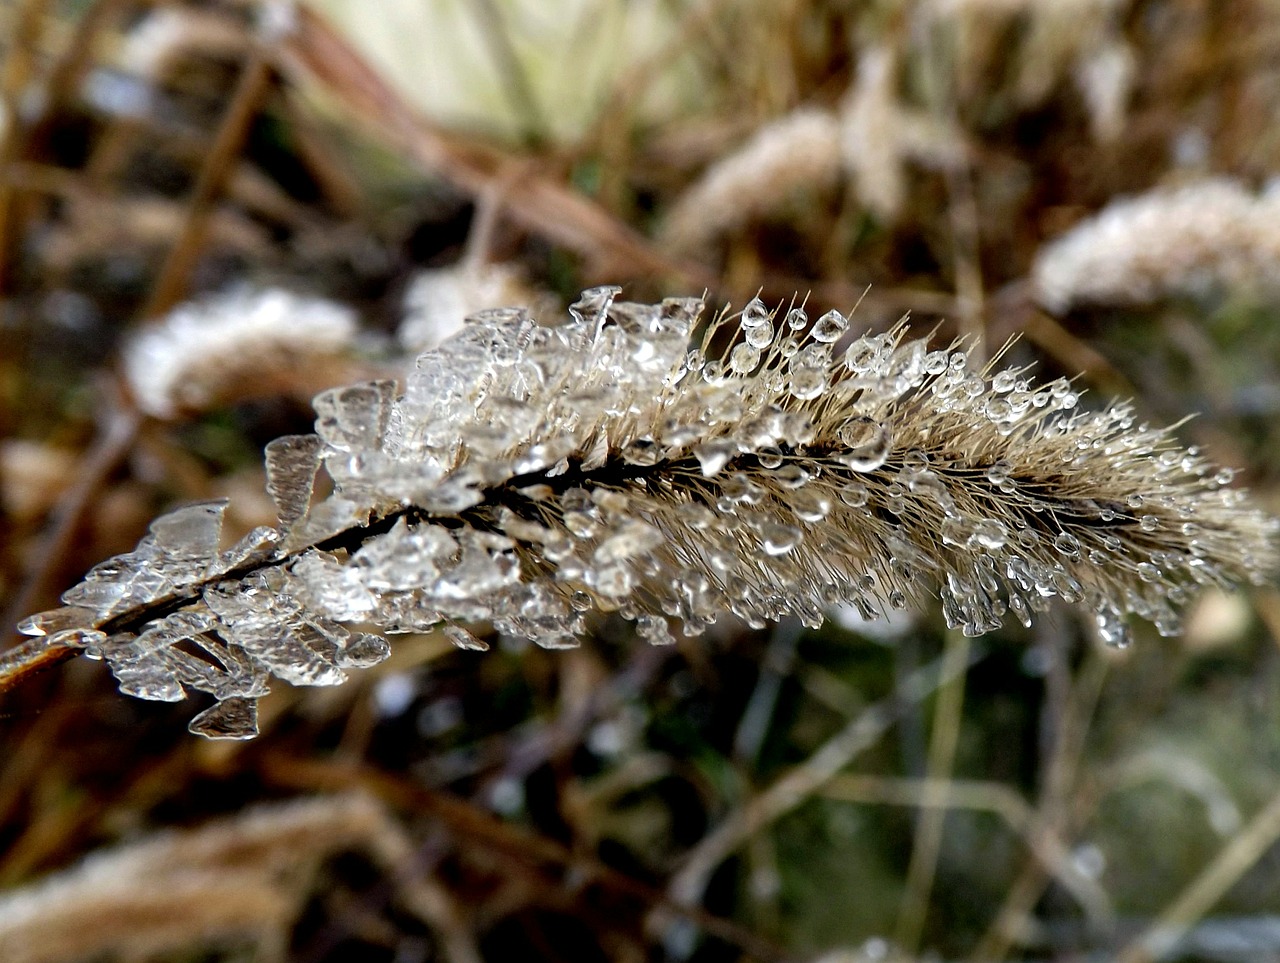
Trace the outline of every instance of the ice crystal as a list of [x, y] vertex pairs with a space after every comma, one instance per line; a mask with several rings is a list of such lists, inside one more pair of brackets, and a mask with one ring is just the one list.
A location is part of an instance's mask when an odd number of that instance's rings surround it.
[[[196, 689], [218, 701], [191, 724], [204, 736], [243, 738], [256, 732], [254, 705], [273, 676], [298, 685], [332, 685], [389, 654], [385, 635], [437, 628], [463, 649], [486, 647], [463, 623], [482, 622], [550, 649], [577, 645], [593, 614], [615, 612], [636, 623], [638, 636], [659, 645], [700, 631], [727, 612], [755, 626], [790, 615], [816, 626], [831, 605], [852, 605], [868, 620], [936, 593], [948, 624], [972, 635], [995, 629], [1011, 613], [1025, 624], [1054, 597], [1089, 607], [1104, 642], [1125, 645], [1130, 612], [1153, 621], [1162, 633], [1177, 631], [1177, 608], [1198, 585], [1264, 580], [1277, 563], [1275, 521], [1244, 506], [1230, 478], [1162, 431], [1138, 424], [1129, 405], [1085, 411], [1067, 380], [1036, 386], [1022, 372], [978, 368], [960, 345], [933, 351], [898, 328], [853, 338], [845, 315], [772, 311], [756, 298], [740, 313], [703, 322], [701, 301], [677, 298], [653, 305], [618, 302], [616, 287], [586, 291], [560, 327], [542, 326], [518, 308], [475, 314], [457, 336], [418, 358], [403, 387], [382, 381], [331, 390], [316, 398], [316, 434], [278, 439], [267, 450], [268, 489], [279, 510], [279, 527], [257, 530], [229, 549], [219, 547], [222, 503], [187, 506], [158, 519], [134, 552], [103, 562], [63, 596], [64, 607], [26, 619], [21, 630], [107, 661], [127, 694], [173, 701]], [[321, 469], [332, 478], [332, 493], [317, 500], [315, 478]]]

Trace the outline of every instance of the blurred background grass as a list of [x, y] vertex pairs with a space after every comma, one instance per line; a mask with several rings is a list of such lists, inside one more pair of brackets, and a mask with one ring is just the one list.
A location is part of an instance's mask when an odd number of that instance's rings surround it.
[[[8, 621], [47, 606], [95, 561], [131, 547], [165, 505], [226, 494], [239, 531], [271, 521], [259, 468], [263, 443], [310, 427], [309, 395], [328, 384], [402, 370], [467, 311], [524, 299], [552, 318], [586, 285], [618, 282], [633, 299], [706, 292], [711, 303], [808, 298], [810, 311], [859, 306], [854, 320], [881, 329], [908, 312], [920, 334], [976, 339], [990, 353], [1017, 334], [1010, 360], [1073, 377], [1094, 397], [1131, 395], [1144, 419], [1167, 423], [1197, 412], [1179, 431], [1275, 505], [1280, 397], [1280, 227], [1267, 186], [1280, 168], [1280, 6], [1270, 0], [666, 0], [318, 0], [300, 5], [250, 0], [8, 0], [0, 4], [0, 540], [0, 591]], [[457, 651], [435, 635], [398, 640], [392, 661], [333, 691], [276, 690], [264, 703], [263, 735], [251, 744], [208, 744], [185, 734], [190, 710], [120, 698], [101, 665], [72, 662], [3, 697], [0, 735], [0, 933], [25, 933], [0, 959], [415, 960], [1280, 960], [1280, 603], [1267, 589], [1195, 602], [1182, 637], [1161, 640], [1144, 624], [1131, 651], [1102, 651], [1072, 610], [966, 645], [926, 611], [886, 627], [837, 612], [821, 631], [721, 622], [710, 636], [653, 650], [619, 620], [577, 651], [547, 652], [489, 634], [490, 654]], [[264, 802], [359, 791], [379, 802], [379, 833], [298, 843], [290, 861], [248, 859], [238, 868], [288, 898], [275, 915], [169, 928], [125, 900], [71, 948], [46, 946], [15, 926], [15, 893], [92, 851], [227, 817], [233, 841]], [[220, 371], [201, 403], [140, 411], [147, 373], [125, 371], [119, 358], [183, 302], [243, 289], [289, 289], [349, 307], [360, 322], [349, 345], [289, 367], [233, 344], [211, 358], [198, 338], [185, 346], [190, 380]], [[1119, 211], [1070, 258], [1051, 242]], [[56, 928], [58, 894], [44, 893], [30, 918]], [[1129, 195], [1154, 199], [1146, 221], [1113, 206]], [[926, 693], [916, 673], [941, 670], [952, 680]], [[213, 881], [190, 905], [221, 899]], [[389, 863], [386, 833], [406, 843]]]

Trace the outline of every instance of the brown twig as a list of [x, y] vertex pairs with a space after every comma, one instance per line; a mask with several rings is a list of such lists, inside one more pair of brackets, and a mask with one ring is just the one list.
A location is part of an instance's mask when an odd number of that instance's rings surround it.
[[970, 661], [970, 640], [956, 629], [947, 632], [943, 666], [950, 680], [940, 688], [934, 714], [927, 769], [929, 780], [925, 787], [921, 805], [924, 811], [918, 817], [903, 897], [896, 928], [896, 943], [913, 954], [918, 948], [925, 921], [942, 841], [942, 831], [946, 813], [938, 801], [945, 798], [945, 786], [953, 768], [961, 723], [965, 692], [964, 673]]
[[255, 48], [242, 69], [240, 77], [189, 199], [187, 213], [181, 232], [170, 250], [141, 314], [142, 318], [153, 318], [165, 313], [182, 298], [202, 247], [217, 197], [221, 194], [247, 139], [252, 122], [271, 86], [272, 68], [266, 51]]
[[739, 947], [750, 958], [763, 961], [786, 961], [789, 955], [778, 946], [732, 922], [695, 907], [680, 905], [662, 892], [551, 839], [505, 823], [462, 800], [400, 777], [367, 767], [355, 767], [268, 753], [262, 760], [263, 778], [271, 783], [292, 788], [348, 790], [356, 784], [395, 806], [438, 821], [460, 834], [510, 858], [514, 866], [537, 869], [541, 863], [574, 870], [580, 888], [585, 877], [667, 913], [689, 920], [709, 934]]
[[[76, 482], [65, 491], [51, 514], [51, 521], [36, 556], [37, 562], [8, 606], [3, 617], [5, 626], [12, 626], [38, 604], [48, 587], [48, 583], [55, 566], [60, 563], [103, 481], [120, 463], [133, 445], [142, 419], [140, 414], [132, 407], [117, 403], [112, 406], [96, 444], [84, 457], [76, 476]], [[30, 674], [71, 657], [72, 651], [58, 648], [51, 649], [37, 639], [17, 646], [0, 658], [0, 692], [10, 689]]]
[[[1076, 678], [1067, 718], [1063, 721], [1055, 754], [1045, 780], [1030, 837], [1036, 840], [1061, 839], [1072, 812], [1070, 793], [1084, 748], [1085, 737], [1106, 676], [1108, 660], [1092, 649]], [[999, 912], [969, 957], [970, 963], [997, 963], [1005, 957], [1030, 912], [1042, 893], [1048, 877], [1043, 864], [1033, 856], [1026, 864], [1008, 891]]]
[[757, 796], [728, 816], [683, 858], [681, 867], [669, 881], [668, 890], [673, 900], [682, 905], [691, 905], [700, 900], [707, 881], [718, 866], [753, 834], [792, 810], [818, 791], [862, 752], [869, 748], [910, 708], [966, 670], [972, 662], [971, 658], [960, 664], [948, 659], [931, 664], [908, 677], [890, 697], [867, 708], [821, 746], [803, 763], [788, 771]]
[[282, 41], [280, 55], [284, 70], [313, 78], [350, 110], [351, 114], [410, 154], [422, 167], [439, 173], [468, 193], [481, 194], [493, 183], [518, 183], [521, 189], [505, 195], [510, 216], [524, 227], [589, 258], [601, 272], [625, 269], [629, 275], [647, 274], [676, 277], [696, 287], [712, 288], [716, 276], [702, 265], [670, 259], [597, 204], [556, 180], [527, 170], [525, 161], [510, 154], [452, 138], [413, 111], [318, 14], [306, 7], [297, 9], [296, 29]]
[[1115, 958], [1116, 963], [1147, 963], [1167, 957], [1186, 933], [1222, 898], [1224, 894], [1280, 840], [1280, 793], [1276, 793], [1243, 829], [1232, 837], [1210, 864], [1173, 900], [1147, 929], [1126, 946]]

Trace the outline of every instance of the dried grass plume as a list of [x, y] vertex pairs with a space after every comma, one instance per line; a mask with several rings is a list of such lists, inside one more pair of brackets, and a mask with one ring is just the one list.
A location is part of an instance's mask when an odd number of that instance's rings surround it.
[[1038, 298], [1050, 311], [1061, 312], [1080, 305], [1142, 304], [1173, 296], [1201, 296], [1216, 291], [1241, 288], [1274, 295], [1280, 291], [1276, 281], [1280, 267], [1280, 189], [1272, 187], [1258, 195], [1233, 179], [1212, 178], [1173, 187], [1155, 189], [1139, 196], [1118, 200], [1042, 247], [1033, 265], [1032, 280]]
[[[903, 329], [855, 338], [848, 318], [834, 310], [812, 320], [800, 306], [774, 311], [754, 299], [737, 315], [704, 319], [701, 301], [677, 298], [653, 305], [619, 302], [616, 287], [588, 290], [559, 327], [543, 326], [518, 307], [479, 313], [455, 338], [420, 356], [403, 386], [383, 381], [330, 390], [315, 398], [316, 434], [279, 438], [267, 447], [268, 486], [280, 520], [227, 548], [220, 544], [224, 502], [194, 504], [159, 518], [134, 552], [104, 562], [62, 597], [65, 606], [24, 621], [33, 646], [70, 646], [108, 662], [126, 694], [175, 702], [197, 689], [217, 700], [191, 723], [204, 735], [242, 739], [256, 733], [255, 704], [273, 676], [298, 685], [331, 685], [388, 655], [387, 635], [440, 628], [461, 647], [485, 648], [466, 624], [481, 622], [552, 649], [578, 644], [595, 614], [613, 612], [634, 621], [638, 637], [659, 644], [699, 633], [726, 612], [756, 626], [790, 615], [817, 626], [829, 606], [850, 603], [870, 618], [937, 596], [948, 624], [972, 635], [994, 630], [1010, 615], [1026, 623], [1054, 597], [1089, 607], [1103, 641], [1126, 645], [1128, 612], [1153, 621], [1164, 634], [1178, 631], [1178, 607], [1201, 585], [1263, 580], [1277, 566], [1276, 521], [1248, 508], [1230, 478], [1163, 431], [1140, 424], [1127, 404], [1088, 411], [1065, 379], [1036, 385], [1024, 371], [975, 366], [962, 346], [932, 350]], [[314, 497], [321, 469], [334, 481], [331, 495]]]

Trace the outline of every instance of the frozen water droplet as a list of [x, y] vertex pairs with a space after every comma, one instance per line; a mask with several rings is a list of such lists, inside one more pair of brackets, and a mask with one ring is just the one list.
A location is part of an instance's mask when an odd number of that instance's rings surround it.
[[52, 636], [60, 632], [77, 629], [93, 625], [97, 620], [97, 613], [93, 610], [72, 605], [46, 611], [26, 617], [18, 623], [17, 630], [22, 634], [30, 636]]
[[828, 384], [827, 375], [823, 369], [806, 367], [797, 369], [793, 367], [789, 381], [789, 389], [791, 394], [802, 400], [809, 400], [819, 397], [825, 390]]
[[386, 639], [376, 634], [358, 633], [345, 640], [337, 654], [338, 665], [344, 668], [367, 668], [379, 664], [390, 657], [390, 646]]
[[223, 518], [227, 503], [225, 499], [186, 506], [161, 516], [152, 522], [150, 528], [158, 552], [157, 561], [176, 585], [198, 580], [216, 562]]
[[1071, 559], [1078, 559], [1080, 552], [1080, 542], [1076, 537], [1068, 533], [1061, 533], [1054, 539], [1054, 547], [1061, 554]]
[[772, 476], [775, 481], [784, 488], [792, 490], [802, 488], [810, 479], [810, 473], [798, 464], [791, 463], [777, 469]]
[[597, 564], [609, 565], [647, 553], [662, 545], [665, 540], [660, 530], [655, 527], [637, 519], [628, 519], [620, 524], [608, 538], [604, 539], [594, 552], [594, 559]]
[[743, 309], [740, 321], [742, 328], [749, 330], [769, 323], [772, 315], [768, 308], [760, 298], [756, 297], [751, 299]]
[[630, 593], [635, 584], [635, 575], [622, 564], [617, 564], [600, 567], [593, 572], [594, 586], [600, 594], [613, 598], [622, 598]]
[[641, 615], [636, 619], [637, 635], [653, 645], [667, 645], [674, 644], [676, 640], [671, 633], [666, 619], [655, 615]]
[[282, 528], [287, 528], [305, 514], [311, 502], [315, 479], [320, 466], [323, 443], [316, 434], [279, 437], [268, 443], [265, 450], [266, 483], [267, 491], [276, 506], [278, 519]]
[[815, 323], [811, 332], [813, 338], [817, 341], [825, 343], [831, 343], [839, 340], [849, 328], [849, 321], [837, 311], [831, 310], [820, 317]]
[[325, 441], [340, 451], [363, 452], [379, 450], [388, 424], [395, 391], [395, 382], [384, 380], [331, 389], [313, 398], [312, 405], [317, 414], [316, 433]]
[[786, 322], [789, 329], [796, 331], [803, 329], [808, 325], [808, 318], [806, 312], [801, 308], [797, 307], [791, 309], [786, 316]]
[[1003, 547], [1008, 537], [1008, 529], [1001, 521], [991, 518], [981, 518], [976, 523], [973, 530], [972, 539], [977, 546], [990, 551], [994, 551]]
[[569, 306], [569, 312], [576, 322], [587, 327], [594, 332], [598, 332], [606, 321], [609, 308], [614, 300], [622, 291], [621, 287], [613, 285], [604, 285], [583, 290], [578, 300]]
[[650, 437], [635, 438], [624, 447], [621, 454], [623, 461], [629, 464], [643, 467], [655, 465], [659, 459], [660, 450], [656, 442]]
[[854, 480], [845, 485], [840, 491], [840, 498], [846, 505], [856, 508], [865, 506], [869, 500], [869, 493], [865, 485]]
[[488, 651], [490, 647], [487, 643], [468, 630], [452, 623], [442, 626], [441, 631], [444, 636], [457, 647], [465, 650], [476, 651]]
[[705, 443], [694, 448], [693, 452], [699, 463], [701, 471], [704, 477], [711, 477], [720, 472], [733, 456], [737, 454], [737, 448], [735, 444], [725, 439], [717, 439]]
[[1099, 609], [1095, 614], [1096, 623], [1101, 640], [1108, 646], [1115, 649], [1123, 649], [1128, 648], [1132, 641], [1130, 630], [1122, 615], [1113, 606], [1107, 605]]
[[778, 556], [786, 554], [799, 545], [803, 538], [802, 530], [794, 526], [772, 523], [767, 523], [761, 531], [761, 543], [764, 550], [769, 556]]
[[188, 728], [190, 732], [212, 739], [245, 740], [258, 736], [257, 700], [248, 698], [232, 697], [223, 700], [195, 716], [190, 722]]
[[730, 355], [730, 367], [737, 375], [749, 375], [760, 362], [760, 351], [750, 343], [740, 343], [734, 347]]
[[1011, 371], [999, 371], [993, 378], [991, 384], [992, 390], [998, 393], [1005, 393], [1012, 390], [1017, 380], [1017, 375]]
[[746, 343], [753, 348], [762, 349], [770, 345], [774, 336], [774, 328], [771, 322], [767, 321], [755, 327], [747, 328], [745, 333]]
[[860, 472], [869, 472], [881, 467], [887, 459], [891, 448], [891, 440], [888, 432], [883, 425], [868, 417], [860, 416], [849, 420], [839, 428], [837, 434], [841, 442], [847, 446], [847, 450], [836, 455], [847, 467]]

